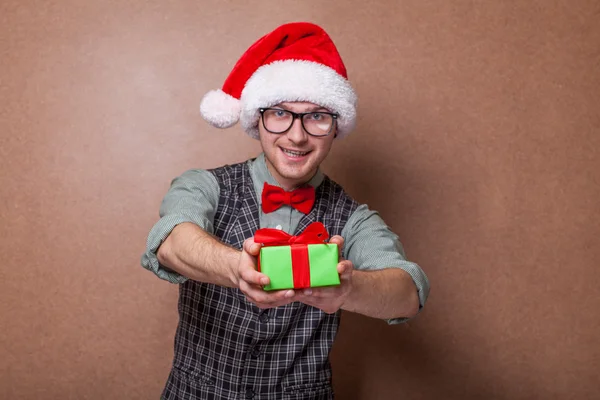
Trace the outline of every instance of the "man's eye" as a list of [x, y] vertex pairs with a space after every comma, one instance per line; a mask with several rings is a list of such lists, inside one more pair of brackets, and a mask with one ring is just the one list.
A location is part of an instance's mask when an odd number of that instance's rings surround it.
[[275, 116], [278, 117], [283, 117], [287, 114], [285, 112], [281, 110], [277, 110], [276, 112], [275, 110]]
[[311, 119], [315, 121], [319, 121], [323, 119], [323, 114], [319, 113], [315, 113], [311, 114]]

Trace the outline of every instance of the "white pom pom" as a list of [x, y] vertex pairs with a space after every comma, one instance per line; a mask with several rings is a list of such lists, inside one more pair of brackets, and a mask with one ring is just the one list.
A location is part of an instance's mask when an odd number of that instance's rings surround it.
[[219, 128], [227, 128], [236, 124], [240, 117], [240, 101], [237, 99], [219, 89], [217, 90], [212, 90], [205, 95], [202, 100], [200, 106], [200, 112], [203, 118], [212, 125]]

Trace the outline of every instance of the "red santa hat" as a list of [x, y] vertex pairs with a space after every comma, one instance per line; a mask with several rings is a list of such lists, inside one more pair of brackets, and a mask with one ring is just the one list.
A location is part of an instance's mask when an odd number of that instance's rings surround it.
[[284, 24], [261, 38], [248, 49], [237, 62], [221, 89], [211, 91], [203, 97], [200, 107], [201, 115], [214, 127], [225, 128], [235, 125], [239, 120], [243, 128], [251, 137], [258, 139], [259, 108], [270, 107], [283, 102], [312, 102], [338, 114], [337, 124], [337, 136], [342, 138], [352, 131], [356, 123], [356, 95], [348, 80], [345, 66], [332, 40], [322, 28], [310, 23], [301, 22]]

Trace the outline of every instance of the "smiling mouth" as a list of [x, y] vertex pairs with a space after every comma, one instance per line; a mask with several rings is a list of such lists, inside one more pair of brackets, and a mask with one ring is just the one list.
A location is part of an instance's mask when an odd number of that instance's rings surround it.
[[306, 152], [290, 150], [280, 147], [283, 152], [287, 155], [293, 157], [302, 157], [310, 153], [310, 151], [304, 151]]

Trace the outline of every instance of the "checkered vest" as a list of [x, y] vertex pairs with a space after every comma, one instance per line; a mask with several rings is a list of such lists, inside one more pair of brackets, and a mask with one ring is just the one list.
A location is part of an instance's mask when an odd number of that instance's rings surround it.
[[[247, 300], [240, 290], [189, 280], [181, 285], [178, 308], [180, 317], [175, 339], [174, 364], [163, 393], [162, 399], [332, 399], [331, 372], [328, 356], [339, 325], [340, 313], [328, 314], [299, 302], [263, 311]], [[252, 237], [259, 226], [259, 212], [257, 199], [247, 163], [240, 163], [211, 170], [220, 185], [219, 205], [214, 220], [214, 234], [224, 242], [240, 250], [245, 239]], [[316, 200], [312, 211], [301, 219], [296, 234], [301, 233], [311, 222], [320, 221], [325, 225], [331, 236], [341, 234], [345, 224], [358, 205], [338, 184], [326, 177], [316, 191]]]

